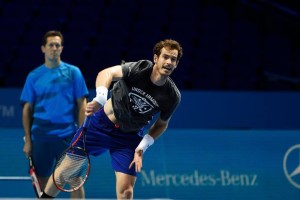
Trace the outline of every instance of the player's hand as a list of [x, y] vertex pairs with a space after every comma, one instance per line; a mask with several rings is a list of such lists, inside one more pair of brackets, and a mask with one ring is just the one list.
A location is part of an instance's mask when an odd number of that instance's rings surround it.
[[143, 150], [141, 149], [136, 151], [135, 150], [134, 158], [129, 167], [130, 168], [134, 167], [132, 166], [135, 165], [135, 171], [137, 172], [141, 172], [142, 164], [143, 154]]
[[99, 103], [95, 101], [90, 101], [92, 102], [87, 103], [86, 110], [85, 109], [85, 114], [86, 116], [90, 116], [91, 115], [97, 111], [102, 107]]
[[30, 156], [31, 152], [31, 148], [32, 144], [31, 146], [31, 141], [26, 141], [24, 145], [23, 150], [24, 153], [27, 158]]

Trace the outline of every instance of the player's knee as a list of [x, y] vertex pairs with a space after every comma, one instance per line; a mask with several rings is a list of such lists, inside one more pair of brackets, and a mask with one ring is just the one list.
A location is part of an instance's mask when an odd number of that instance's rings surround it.
[[133, 197], [133, 188], [128, 188], [123, 190], [119, 193], [121, 194], [118, 194], [118, 199], [132, 199]]

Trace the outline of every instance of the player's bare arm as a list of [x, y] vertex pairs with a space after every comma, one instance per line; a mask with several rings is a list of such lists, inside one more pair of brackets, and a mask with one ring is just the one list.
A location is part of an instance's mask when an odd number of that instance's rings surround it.
[[22, 116], [23, 120], [23, 124], [25, 135], [25, 142], [24, 146], [23, 151], [27, 158], [30, 155], [31, 151], [31, 138], [30, 133], [32, 121], [32, 115], [33, 111], [32, 104], [27, 102], [23, 105], [23, 111]]
[[78, 115], [78, 125], [81, 125], [83, 123], [85, 116], [85, 110], [87, 103], [87, 99], [85, 97], [77, 99]]
[[109, 88], [112, 82], [112, 81], [116, 81], [121, 79], [123, 75], [122, 71], [122, 67], [121, 65], [117, 65], [105, 69], [99, 72], [97, 76], [96, 81], [95, 87], [97, 88], [101, 86], [103, 86], [107, 88]]
[[87, 105], [85, 114], [88, 116], [92, 115], [94, 113], [98, 110], [103, 106], [107, 99], [108, 89], [113, 81], [116, 81], [121, 79], [123, 75], [122, 70], [122, 66], [120, 65], [115, 65], [117, 66], [110, 67], [103, 70], [98, 73], [95, 86], [96, 88], [96, 97], [90, 102]]
[[167, 129], [169, 120], [167, 121], [162, 120], [159, 116], [158, 118], [155, 122], [150, 128], [148, 134], [155, 140], [161, 135], [162, 135], [165, 130]]
[[140, 144], [136, 149], [135, 151], [134, 158], [129, 167], [130, 169], [135, 163], [135, 168], [136, 172], [140, 172], [143, 165], [142, 163], [143, 155], [143, 154], [149, 146], [151, 146], [158, 137], [163, 134], [163, 132], [167, 129], [168, 125], [168, 121], [165, 121], [160, 118], [158, 118], [155, 122], [150, 128], [149, 132], [144, 137]]

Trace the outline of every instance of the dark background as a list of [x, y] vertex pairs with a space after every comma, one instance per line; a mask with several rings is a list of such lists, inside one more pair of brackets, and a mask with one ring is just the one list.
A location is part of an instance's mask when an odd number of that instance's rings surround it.
[[40, 49], [42, 36], [46, 31], [54, 29], [61, 31], [65, 38], [65, 42], [62, 60], [78, 66], [84, 75], [89, 88], [94, 88], [94, 84], [97, 73], [102, 69], [119, 63], [123, 60], [128, 61], [135, 61], [141, 59], [153, 60], [152, 48], [157, 41], [169, 38], [177, 40], [183, 45], [184, 55], [172, 77], [180, 89], [191, 90], [212, 90], [233, 91], [237, 90], [250, 91], [298, 91], [300, 79], [300, 7], [297, 0], [290, 1], [262, 0], [207, 0], [193, 1], [185, 0], [0, 0], [0, 87], [22, 87], [29, 71], [42, 64], [45, 61]]

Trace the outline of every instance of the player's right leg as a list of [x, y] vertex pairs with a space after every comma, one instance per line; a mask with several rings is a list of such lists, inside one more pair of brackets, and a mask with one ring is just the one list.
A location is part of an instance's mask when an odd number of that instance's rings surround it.
[[49, 198], [53, 197], [52, 198], [56, 197], [59, 193], [60, 192], [55, 185], [52, 178], [49, 178], [49, 179], [46, 186], [42, 196], [40, 197], [43, 198]]

